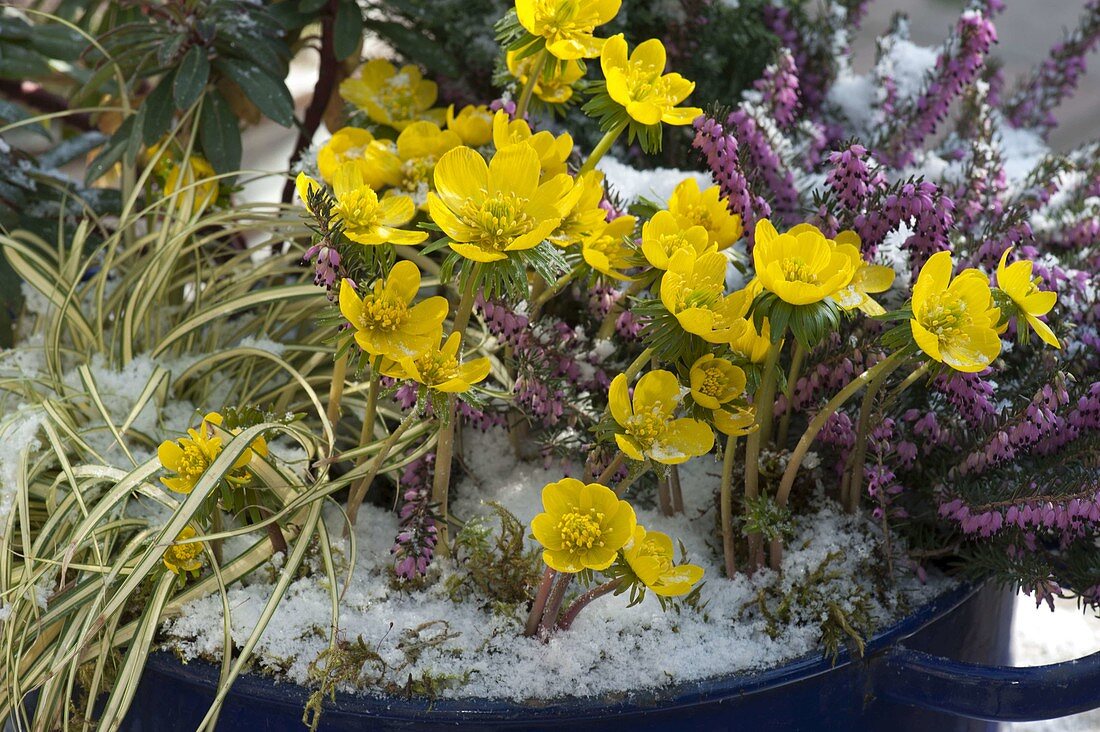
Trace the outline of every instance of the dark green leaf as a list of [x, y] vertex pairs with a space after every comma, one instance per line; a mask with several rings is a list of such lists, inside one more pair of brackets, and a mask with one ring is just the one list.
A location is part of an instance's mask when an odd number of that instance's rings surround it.
[[37, 26], [31, 38], [31, 45], [47, 58], [70, 62], [77, 60], [87, 45], [87, 41], [76, 31], [66, 26], [58, 24], [51, 24]]
[[96, 147], [102, 144], [107, 138], [104, 134], [98, 131], [90, 131], [64, 141], [40, 155], [38, 159], [38, 166], [45, 170], [56, 169], [81, 156], [86, 154]]
[[[6, 124], [26, 120], [31, 116], [28, 112], [18, 105], [9, 101], [0, 99], [0, 122]], [[39, 123], [35, 122], [23, 126], [23, 129], [39, 134], [47, 139], [51, 139], [49, 133], [44, 126]]]
[[294, 111], [292, 98], [284, 83], [276, 79], [263, 70], [254, 67], [237, 59], [226, 58], [216, 61], [217, 68], [236, 83], [250, 100], [258, 107], [263, 114], [282, 126], [289, 127], [294, 121]]
[[172, 37], [168, 40], [160, 45], [157, 50], [157, 58], [159, 63], [163, 66], [170, 66], [178, 56], [181, 47], [188, 37], [183, 34]]
[[217, 90], [207, 95], [204, 102], [199, 127], [199, 137], [203, 152], [217, 173], [228, 173], [239, 169], [242, 152], [241, 138], [238, 121], [221, 93]]
[[132, 166], [136, 163], [137, 157], [141, 150], [143, 141], [144, 122], [147, 108], [143, 105], [136, 114], [126, 121], [132, 121], [131, 128], [125, 153], [125, 165]]
[[142, 106], [146, 113], [144, 120], [143, 136], [145, 144], [151, 145], [157, 141], [168, 131], [173, 117], [174, 107], [171, 98], [175, 71], [168, 73], [145, 99]]
[[125, 119], [103, 148], [99, 155], [89, 165], [85, 174], [85, 184], [89, 185], [97, 180], [119, 161], [127, 151], [134, 127], [135, 117], [133, 115]]
[[323, 9], [327, 3], [327, 0], [300, 0], [298, 4], [298, 11], [304, 13], [316, 13]]
[[173, 96], [176, 108], [183, 111], [189, 108], [201, 96], [209, 77], [210, 65], [205, 48], [197, 45], [191, 47], [182, 60], [175, 77], [173, 88]]
[[357, 50], [363, 33], [363, 17], [357, 0], [342, 0], [337, 7], [335, 21], [333, 27], [333, 43], [335, 56], [339, 61], [348, 57]]

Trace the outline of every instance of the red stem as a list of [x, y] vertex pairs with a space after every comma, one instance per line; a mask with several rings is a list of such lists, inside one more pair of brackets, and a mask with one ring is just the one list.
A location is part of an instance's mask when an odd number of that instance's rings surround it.
[[623, 578], [617, 578], [604, 584], [592, 588], [577, 598], [568, 608], [557, 625], [560, 630], [568, 630], [581, 610], [594, 600], [616, 590], [623, 582]]

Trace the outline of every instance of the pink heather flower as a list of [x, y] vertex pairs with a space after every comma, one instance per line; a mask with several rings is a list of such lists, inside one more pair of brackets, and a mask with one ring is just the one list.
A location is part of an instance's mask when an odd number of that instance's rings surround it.
[[757, 119], [746, 108], [742, 107], [732, 112], [726, 122], [741, 146], [741, 154], [745, 155], [772, 195], [772, 208], [779, 217], [788, 221], [795, 221], [800, 211], [798, 194], [793, 175], [779, 156]]
[[407, 486], [403, 496], [403, 503], [399, 512], [400, 528], [390, 553], [394, 556], [394, 573], [407, 581], [425, 575], [434, 555], [434, 548], [438, 540], [436, 524], [438, 518], [430, 501], [434, 453], [429, 453], [405, 467], [401, 477], [401, 484]]
[[852, 214], [861, 213], [871, 189], [880, 187], [885, 184], [880, 173], [872, 174], [867, 165], [867, 149], [862, 145], [855, 143], [840, 151], [830, 153], [828, 161], [831, 166], [826, 176], [826, 183], [835, 193], [841, 204]]
[[954, 34], [940, 54], [928, 85], [914, 103], [897, 117], [897, 123], [881, 147], [883, 157], [898, 167], [903, 167], [913, 162], [915, 152], [927, 138], [931, 137], [945, 118], [951, 104], [965, 88], [975, 81], [984, 65], [985, 57], [997, 39], [995, 28], [986, 15], [977, 10], [967, 10], [959, 19]]
[[779, 49], [777, 61], [766, 67], [761, 78], [755, 82], [754, 87], [762, 93], [765, 106], [769, 109], [775, 121], [780, 128], [787, 128], [794, 122], [799, 103], [799, 83], [793, 56], [788, 48]]
[[1062, 41], [1054, 45], [1048, 57], [1021, 82], [1016, 92], [1005, 106], [1006, 118], [1013, 127], [1038, 129], [1045, 134], [1058, 124], [1052, 111], [1076, 89], [1079, 81], [1086, 71], [1086, 58], [1100, 43], [1100, 2], [1092, 0], [1087, 4], [1078, 27]]

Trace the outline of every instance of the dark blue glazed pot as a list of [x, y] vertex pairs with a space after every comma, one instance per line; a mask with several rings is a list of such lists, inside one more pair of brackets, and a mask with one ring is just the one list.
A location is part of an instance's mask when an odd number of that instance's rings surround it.
[[[737, 730], [754, 729], [916, 732], [996, 729], [989, 720], [1023, 720], [1056, 717], [1100, 706], [1100, 653], [1075, 662], [1028, 669], [997, 667], [1007, 661], [1013, 599], [1010, 593], [989, 585], [959, 587], [870, 639], [864, 658], [853, 660], [844, 653], [835, 665], [819, 657], [805, 657], [770, 670], [684, 683], [656, 691], [601, 698], [574, 698], [526, 705], [479, 699], [433, 701], [341, 695], [326, 707], [319, 729], [335, 731], [438, 730], [459, 727], [480, 730], [587, 730], [640, 732], [644, 730]], [[214, 699], [218, 668], [198, 661], [183, 665], [168, 654], [152, 655], [123, 729], [129, 732], [192, 732]], [[277, 732], [300, 732], [308, 691], [296, 685], [275, 683], [265, 677], [249, 676], [238, 679], [221, 712], [217, 729]]]

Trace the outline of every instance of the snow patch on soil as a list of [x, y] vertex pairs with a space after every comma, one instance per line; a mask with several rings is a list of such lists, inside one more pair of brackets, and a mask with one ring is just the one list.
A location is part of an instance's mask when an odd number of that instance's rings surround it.
[[[669, 518], [636, 504], [639, 522], [683, 541], [689, 560], [706, 568], [700, 598], [706, 613], [683, 607], [665, 613], [650, 592], [641, 604], [627, 609], [625, 596], [601, 598], [584, 609], [570, 631], [555, 634], [547, 643], [521, 637], [523, 618], [489, 613], [472, 600], [453, 604], [444, 587], [450, 568], [423, 589], [408, 591], [392, 585], [388, 550], [397, 531], [396, 516], [386, 509], [364, 506], [356, 531], [358, 556], [348, 582], [338, 568], [340, 592], [339, 634], [349, 641], [360, 639], [393, 668], [408, 661], [400, 645], [404, 630], [442, 619], [455, 637], [424, 651], [401, 675], [459, 678], [465, 682], [441, 688], [439, 694], [451, 697], [491, 697], [518, 700], [576, 695], [596, 695], [659, 687], [675, 682], [766, 668], [805, 654], [818, 653], [818, 617], [802, 616], [771, 638], [759, 613], [744, 609], [756, 601], [757, 590], [776, 579], [768, 570], [730, 581], [722, 578], [712, 506], [721, 467], [709, 456], [681, 465], [687, 512]], [[483, 502], [498, 501], [526, 525], [541, 509], [541, 487], [569, 473], [569, 466], [515, 462], [503, 432], [466, 432], [464, 455], [470, 474], [456, 487], [452, 513], [463, 519], [488, 512]], [[255, 650], [259, 666], [284, 679], [308, 686], [309, 663], [328, 647], [332, 608], [325, 577], [319, 566], [313, 576], [295, 580]], [[819, 508], [796, 519], [796, 536], [790, 541], [781, 584], [789, 586], [835, 551], [842, 557], [832, 565], [845, 579], [837, 583], [834, 600], [844, 607], [851, 602], [855, 582], [868, 580], [851, 576], [873, 550], [873, 527], [864, 519], [848, 516], [823, 502]], [[179, 617], [164, 624], [167, 644], [186, 658], [219, 659], [224, 637], [221, 598], [210, 596], [185, 605]], [[241, 644], [251, 632], [273, 587], [275, 570], [229, 589], [233, 641]], [[952, 582], [939, 576], [922, 586], [910, 573], [901, 572], [897, 591], [888, 606], [874, 602], [871, 614], [880, 628], [900, 614], [899, 608], [916, 606], [944, 591]], [[339, 511], [335, 507], [325, 516], [334, 537], [342, 532]], [[346, 560], [349, 544], [336, 542]]]

